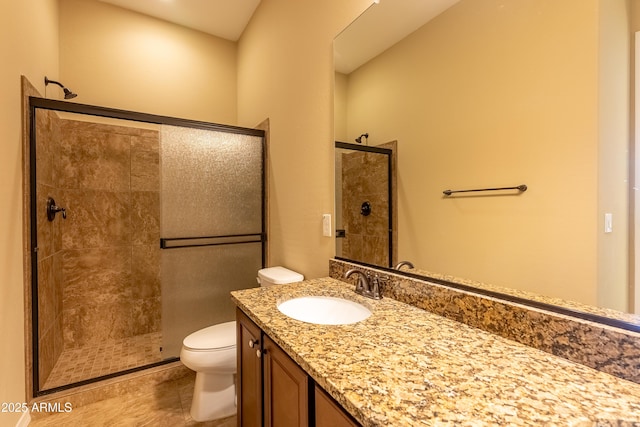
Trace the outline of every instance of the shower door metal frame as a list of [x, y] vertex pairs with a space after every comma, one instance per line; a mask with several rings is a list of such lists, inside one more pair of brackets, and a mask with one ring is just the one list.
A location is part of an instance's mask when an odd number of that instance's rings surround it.
[[[180, 359], [176, 357], [137, 367], [44, 390], [40, 390], [39, 365], [38, 284], [37, 202], [36, 149], [36, 109], [49, 110], [131, 121], [215, 131], [261, 137], [262, 163], [262, 190], [261, 233], [252, 235], [252, 240], [238, 243], [261, 243], [262, 268], [266, 266], [267, 252], [267, 234], [266, 163], [267, 157], [266, 132], [262, 130], [158, 115], [130, 111], [30, 96], [29, 101], [29, 183], [30, 198], [29, 205], [30, 237], [28, 251], [30, 259], [31, 283], [31, 347], [32, 392], [34, 397], [41, 396], [123, 375], [174, 362]], [[161, 245], [166, 243], [161, 240]]]

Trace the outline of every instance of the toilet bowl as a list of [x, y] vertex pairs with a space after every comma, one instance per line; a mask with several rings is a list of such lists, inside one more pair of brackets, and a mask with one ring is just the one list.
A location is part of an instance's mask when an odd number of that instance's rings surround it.
[[[190, 369], [196, 371], [196, 377], [192, 403], [190, 412], [193, 419], [198, 422], [215, 420], [228, 417], [236, 414], [236, 400], [235, 375], [237, 370], [236, 349], [236, 321], [230, 321], [201, 329], [187, 336], [183, 341], [180, 357], [181, 362]], [[282, 267], [262, 268], [258, 273], [258, 282], [263, 286], [277, 285], [305, 280], [302, 275]]]
[[196, 371], [196, 377], [190, 414], [195, 421], [205, 421], [228, 417], [236, 414], [235, 395], [236, 352], [236, 321], [231, 321], [202, 329], [191, 334], [184, 339], [180, 355], [181, 362], [190, 369]]

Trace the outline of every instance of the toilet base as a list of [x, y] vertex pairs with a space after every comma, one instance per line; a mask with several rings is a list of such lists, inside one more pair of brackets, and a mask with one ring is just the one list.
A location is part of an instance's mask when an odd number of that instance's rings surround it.
[[208, 421], [225, 418], [236, 414], [236, 394], [234, 376], [233, 374], [219, 374], [205, 373], [197, 372], [196, 377], [194, 391], [190, 412], [191, 416], [194, 420], [199, 422]]

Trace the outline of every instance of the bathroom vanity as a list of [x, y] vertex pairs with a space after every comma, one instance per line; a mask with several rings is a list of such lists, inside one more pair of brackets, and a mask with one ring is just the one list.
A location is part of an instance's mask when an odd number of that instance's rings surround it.
[[[304, 425], [309, 416], [325, 413], [325, 402], [315, 398], [315, 393], [328, 393], [330, 406], [345, 419], [365, 426], [386, 425], [401, 426], [446, 424], [455, 425], [591, 425], [595, 422], [640, 422], [640, 385], [593, 369], [389, 298], [376, 301], [354, 294], [353, 285], [331, 278], [321, 278], [288, 285], [232, 291], [232, 299], [238, 307], [238, 339], [239, 411], [243, 426], [260, 425], [260, 402], [264, 389], [265, 417], [285, 407], [284, 413], [295, 413], [300, 425]], [[323, 295], [351, 300], [367, 307], [373, 313], [367, 319], [348, 325], [321, 325], [295, 320], [278, 311], [277, 303], [307, 295]], [[284, 373], [286, 393], [279, 391]]]
[[255, 427], [276, 425], [294, 427], [312, 425], [319, 427], [354, 427], [359, 425], [317, 385], [309, 375], [295, 362], [265, 333], [239, 309], [237, 309], [238, 365], [238, 424], [244, 427]]

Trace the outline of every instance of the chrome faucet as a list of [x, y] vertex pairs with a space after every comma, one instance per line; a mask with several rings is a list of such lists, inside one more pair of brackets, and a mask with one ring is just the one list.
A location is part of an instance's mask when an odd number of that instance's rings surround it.
[[396, 270], [400, 270], [402, 266], [406, 266], [405, 265], [409, 268], [413, 270], [414, 266], [411, 262], [407, 261], [400, 261], [395, 267]]
[[359, 277], [354, 291], [358, 294], [370, 298], [379, 300], [383, 298], [382, 297], [379, 286], [381, 281], [385, 281], [376, 274], [372, 277], [369, 273], [365, 273], [359, 270], [355, 269], [351, 269], [345, 273], [345, 278], [348, 278], [352, 275], [357, 273]]

